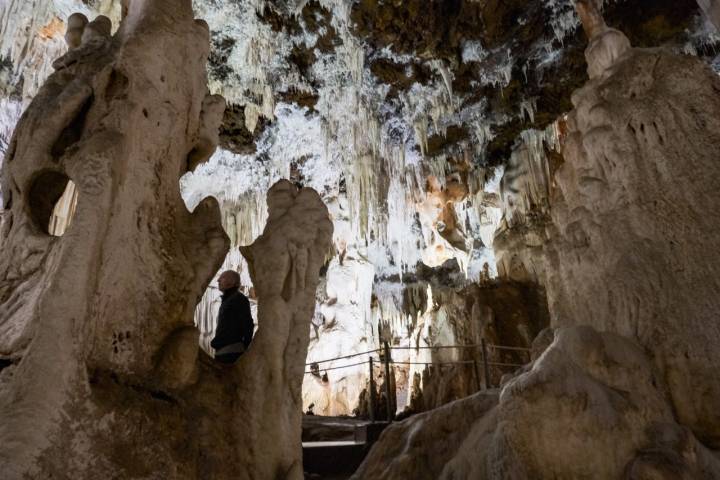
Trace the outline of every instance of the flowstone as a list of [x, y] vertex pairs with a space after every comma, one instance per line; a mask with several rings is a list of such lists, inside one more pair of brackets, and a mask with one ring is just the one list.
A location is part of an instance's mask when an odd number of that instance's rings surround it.
[[662, 379], [641, 348], [632, 341], [611, 333], [599, 333], [588, 327], [572, 327], [555, 330], [551, 343], [530, 369], [508, 382], [500, 392], [483, 392], [390, 426], [353, 478], [387, 480], [405, 478], [435, 480], [468, 479], [507, 480], [547, 479], [562, 480], [590, 479], [667, 480], [712, 480], [720, 476], [720, 459], [697, 441], [690, 431], [675, 422]]
[[568, 117], [568, 133], [564, 148], [565, 161], [555, 176], [556, 194], [553, 199], [551, 240], [548, 246], [547, 286], [553, 325], [564, 326], [581, 321], [600, 330], [608, 330], [637, 340], [652, 356], [668, 386], [678, 420], [711, 446], [720, 447], [720, 377], [720, 331], [717, 315], [720, 310], [720, 256], [713, 254], [720, 249], [720, 209], [718, 152], [720, 148], [720, 78], [698, 58], [671, 54], [663, 50], [630, 49], [617, 31], [598, 27], [588, 49], [588, 61], [593, 78], [573, 95], [574, 110]]
[[[300, 438], [296, 406], [317, 279], [333, 230], [318, 194], [283, 183], [269, 193], [271, 216], [264, 236], [250, 249], [259, 293], [260, 325], [257, 340], [239, 365], [223, 369], [198, 352], [198, 333], [193, 324], [194, 307], [230, 248], [215, 199], [206, 199], [190, 214], [179, 192], [179, 178], [214, 152], [224, 100], [208, 94], [205, 68], [209, 50], [209, 30], [204, 21], [194, 20], [190, 0], [136, 0], [124, 3], [124, 19], [113, 37], [109, 20], [101, 16], [91, 22], [75, 14], [68, 23], [68, 53], [54, 63], [55, 69], [19, 122], [3, 166], [4, 213], [0, 233], [0, 465], [3, 478], [235, 479], [300, 478]], [[49, 235], [50, 214], [70, 179], [77, 187], [77, 205], [73, 221], [61, 238]], [[270, 421], [259, 431], [264, 417]]]

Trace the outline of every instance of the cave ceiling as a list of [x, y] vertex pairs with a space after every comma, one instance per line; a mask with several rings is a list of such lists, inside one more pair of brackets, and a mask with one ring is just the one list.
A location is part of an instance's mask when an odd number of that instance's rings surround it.
[[[432, 0], [363, 0], [344, 3], [347, 19], [337, 19], [338, 2], [272, 0], [264, 2], [255, 15], [258, 22], [277, 34], [287, 37], [289, 44], [273, 62], [282, 67], [273, 72], [276, 99], [313, 110], [323, 90], [329, 83], [322, 68], [315, 68], [322, 57], [335, 55], [344, 42], [338, 24], [356, 41], [364, 59], [363, 72], [379, 94], [374, 98], [365, 98], [373, 103], [373, 109], [387, 117], [403, 116], [401, 95], [414, 95], [413, 86], [432, 87], [445, 81], [448, 74], [453, 95], [457, 97], [457, 112], [440, 132], [431, 132], [426, 154], [456, 153], [476, 141], [465, 119], [480, 112], [491, 124], [493, 139], [474, 159], [484, 164], [499, 165], [507, 159], [520, 132], [529, 128], [542, 129], [571, 108], [570, 96], [587, 78], [583, 53], [587, 42], [574, 15], [571, 2], [560, 0]], [[626, 32], [632, 43], [638, 47], [672, 46], [680, 50], [691, 48], [698, 54], [713, 56], [713, 44], [698, 34], [701, 22], [696, 0], [628, 0], [606, 3], [605, 13], [608, 23]], [[217, 81], [232, 84], [244, 78], [227, 61], [238, 44], [228, 32], [213, 30], [213, 54], [210, 60], [210, 73]], [[239, 153], [254, 151], [258, 133], [232, 127], [236, 119], [231, 115], [227, 117], [225, 136], [230, 149]], [[523, 102], [532, 102], [533, 116], [523, 114]], [[225, 2], [217, 0], [195, 0], [199, 4], [217, 6]], [[253, 98], [252, 91], [244, 91], [248, 98]]]
[[[375, 277], [400, 278], [422, 262], [433, 268], [458, 257], [464, 270], [481, 271], [484, 262], [493, 268], [493, 233], [510, 208], [520, 205], [535, 212], [547, 199], [547, 178], [527, 178], [528, 160], [544, 172], [547, 154], [557, 164], [555, 121], [571, 110], [571, 93], [586, 81], [585, 40], [572, 0], [193, 0], [195, 15], [209, 23], [211, 51], [208, 61], [209, 89], [228, 100], [220, 132], [220, 149], [209, 162], [181, 179], [182, 193], [190, 210], [209, 194], [219, 199], [233, 245], [249, 244], [260, 233], [267, 214], [263, 203], [268, 188], [281, 177], [318, 190], [334, 218], [336, 251], [373, 265]], [[0, 7], [0, 150], [5, 148], [17, 118], [52, 69], [52, 60], [64, 54], [65, 19], [76, 10], [93, 17], [103, 13], [119, 24], [121, 0], [9, 0]], [[604, 0], [607, 23], [626, 32], [633, 45], [641, 47], [665, 46], [677, 52], [700, 56], [714, 66], [719, 37], [694, 0]], [[231, 257], [226, 267], [238, 267]], [[531, 157], [515, 155], [524, 149]]]

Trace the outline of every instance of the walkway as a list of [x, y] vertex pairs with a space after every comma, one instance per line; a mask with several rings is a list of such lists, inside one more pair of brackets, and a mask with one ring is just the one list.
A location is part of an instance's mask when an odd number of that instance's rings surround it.
[[309, 416], [305, 415], [303, 419], [303, 459], [306, 479], [321, 480], [343, 480], [349, 478], [357, 469], [382, 431], [388, 424], [384, 422], [370, 422], [347, 417], [331, 417]]

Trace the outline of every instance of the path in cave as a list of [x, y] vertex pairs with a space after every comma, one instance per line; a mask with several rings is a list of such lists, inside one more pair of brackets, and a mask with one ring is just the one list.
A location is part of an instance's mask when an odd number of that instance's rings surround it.
[[382, 431], [387, 426], [387, 422], [372, 422], [346, 417], [328, 417], [305, 415], [303, 419], [303, 459], [306, 479], [321, 480], [346, 480], [355, 472]]

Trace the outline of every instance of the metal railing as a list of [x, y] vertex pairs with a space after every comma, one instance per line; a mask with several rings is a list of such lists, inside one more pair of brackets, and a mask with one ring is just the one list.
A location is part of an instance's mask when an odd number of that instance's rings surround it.
[[[365, 365], [369, 365], [370, 392], [375, 392], [374, 368], [385, 368], [385, 386], [387, 399], [390, 403], [390, 365], [422, 365], [427, 366], [472, 365], [476, 384], [478, 390], [490, 388], [490, 367], [509, 367], [517, 369], [526, 365], [531, 361], [531, 349], [522, 347], [487, 344], [483, 338], [479, 344], [461, 345], [426, 346], [407, 347], [391, 346], [385, 341], [382, 348], [306, 363], [305, 367], [311, 367], [304, 373], [320, 377], [320, 372], [325, 372], [344, 369]], [[484, 380], [481, 384], [478, 361], [475, 356], [470, 360], [428, 362], [396, 361], [392, 359], [391, 352], [395, 350], [425, 350], [438, 351], [447, 349], [462, 349], [479, 350], [481, 360], [483, 368]], [[525, 352], [529, 360], [525, 363], [500, 362], [490, 360], [488, 350], [498, 351]], [[325, 368], [320, 368], [321, 364], [342, 360], [347, 360], [367, 355], [367, 360]], [[374, 393], [370, 395], [369, 408], [370, 419], [374, 421]], [[392, 421], [394, 416], [390, 408], [387, 407], [388, 421]], [[372, 355], [382, 353], [381, 358], [376, 358]]]

